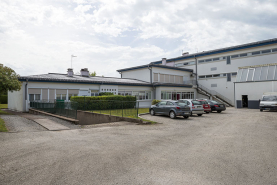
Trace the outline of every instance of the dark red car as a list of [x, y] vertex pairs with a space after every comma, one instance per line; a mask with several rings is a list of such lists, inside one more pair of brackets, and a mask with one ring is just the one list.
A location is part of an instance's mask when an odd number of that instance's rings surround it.
[[202, 105], [204, 109], [204, 112], [208, 113], [207, 114], [211, 112], [211, 108], [207, 101], [205, 100], [198, 100]]

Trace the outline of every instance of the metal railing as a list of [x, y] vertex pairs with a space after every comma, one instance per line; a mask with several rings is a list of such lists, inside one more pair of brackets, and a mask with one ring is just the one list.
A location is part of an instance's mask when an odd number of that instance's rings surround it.
[[198, 84], [198, 88], [199, 88], [203, 91], [207, 93], [209, 95], [219, 99], [224, 102], [232, 106], [233, 106], [233, 104], [231, 100], [221, 94], [214, 90], [211, 90], [207, 88], [202, 85]]

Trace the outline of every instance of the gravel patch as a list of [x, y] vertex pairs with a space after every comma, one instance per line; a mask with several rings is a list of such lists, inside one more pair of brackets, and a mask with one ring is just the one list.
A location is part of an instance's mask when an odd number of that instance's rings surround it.
[[41, 131], [45, 131], [48, 129], [46, 129], [35, 122], [31, 120], [25, 118], [18, 115], [1, 115], [1, 117], [5, 122], [5, 124], [9, 132], [30, 132]]

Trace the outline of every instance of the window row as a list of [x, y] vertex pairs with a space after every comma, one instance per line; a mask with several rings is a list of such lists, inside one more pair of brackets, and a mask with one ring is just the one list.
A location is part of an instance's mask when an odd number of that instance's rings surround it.
[[136, 96], [137, 100], [150, 100], [152, 99], [152, 95], [151, 91], [118, 91], [118, 95], [122, 95], [125, 96], [129, 95], [132, 96]]
[[179, 84], [183, 83], [183, 76], [176, 75], [162, 74], [158, 73], [154, 73], [154, 82], [170, 83], [179, 83]]
[[162, 91], [161, 94], [161, 99], [166, 100], [172, 100], [187, 99], [194, 99], [194, 92], [174, 92], [166, 91]]
[[102, 92], [116, 92], [116, 89], [101, 89]]
[[195, 61], [189, 61], [191, 62], [179, 63], [175, 64], [175, 67], [180, 67], [186, 65], [194, 65], [195, 63]]
[[277, 80], [277, 66], [275, 65], [267, 65], [269, 66], [265, 66], [253, 68], [245, 68], [239, 69], [236, 82], [254, 81], [258, 81], [273, 80]]
[[264, 54], [272, 53], [277, 52], [277, 48], [273, 48], [275, 49], [269, 49], [257, 51], [245, 53], [237, 54], [229, 56], [225, 56], [214, 58], [207, 59], [203, 60], [199, 60], [198, 63], [213, 62], [211, 61], [225, 60], [226, 58], [226, 62], [227, 64], [231, 64], [231, 59], [244, 57], [251, 56], [259, 55]]
[[226, 77], [231, 76], [236, 76], [237, 74], [237, 72], [232, 72], [234, 73], [225, 73], [219, 74], [207, 75], [203, 75], [199, 76], [199, 79], [212, 78], [224, 77], [228, 76]]

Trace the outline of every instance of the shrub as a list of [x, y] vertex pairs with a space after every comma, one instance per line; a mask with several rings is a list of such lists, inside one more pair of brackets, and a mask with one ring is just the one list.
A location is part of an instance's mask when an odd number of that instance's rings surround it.
[[98, 94], [100, 95], [98, 96], [110, 96], [115, 95], [113, 93], [109, 92], [102, 92]]
[[160, 100], [154, 99], [153, 98], [152, 105], [154, 105], [160, 102]]
[[8, 98], [8, 96], [6, 95], [1, 95], [0, 98], [0, 103], [3, 104], [7, 104]]
[[76, 107], [73, 107], [79, 110], [101, 110], [129, 108], [134, 108], [136, 105], [136, 97], [134, 96], [125, 96], [117, 95], [114, 95], [110, 96], [97, 96], [87, 97], [77, 96], [71, 97], [70, 101], [73, 103], [75, 103]]

